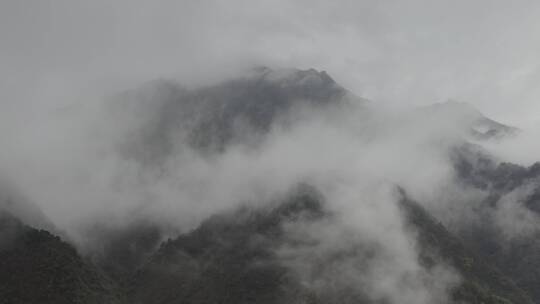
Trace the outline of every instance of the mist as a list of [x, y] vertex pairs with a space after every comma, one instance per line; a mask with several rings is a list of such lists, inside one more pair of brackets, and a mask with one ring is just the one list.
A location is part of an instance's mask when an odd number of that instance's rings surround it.
[[[316, 245], [303, 247], [286, 242], [275, 251], [282, 261], [308, 288], [331, 293], [360, 286], [370, 300], [394, 303], [451, 303], [449, 292], [463, 280], [457, 270], [437, 256], [432, 267], [422, 265], [418, 232], [410, 227], [400, 205], [399, 189], [454, 232], [487, 216], [492, 220], [503, 240], [534, 236], [540, 226], [537, 214], [517, 203], [529, 198], [537, 181], [501, 194], [489, 214], [478, 211], [493, 190], [463, 185], [458, 179], [452, 151], [472, 142], [500, 163], [509, 162], [531, 167], [538, 159], [538, 91], [539, 4], [524, 0], [520, 6], [500, 1], [415, 1], [409, 2], [343, 1], [336, 3], [300, 1], [157, 1], [78, 2], [58, 1], [4, 1], [0, 6], [0, 144], [0, 208], [15, 214], [32, 226], [58, 231], [82, 253], [91, 256], [103, 237], [95, 226], [117, 231], [140, 222], [155, 224], [166, 232], [163, 239], [192, 231], [209, 217], [243, 207], [260, 208], [271, 206], [300, 184], [312, 185], [323, 196], [332, 219], [314, 223], [299, 220], [284, 226], [291, 240], [313, 241]], [[243, 120], [234, 121], [232, 140], [216, 150], [203, 150], [190, 143], [188, 128], [207, 113], [197, 107], [185, 123], [164, 124], [170, 104], [189, 96], [204, 96], [211, 88], [256, 75], [262, 66], [269, 66], [275, 83], [284, 82], [299, 69], [325, 70], [348, 92], [339, 102], [319, 107], [301, 102], [275, 117], [264, 131], [254, 130]], [[481, 114], [521, 129], [512, 136], [489, 141], [473, 138], [470, 131]], [[357, 250], [363, 246], [366, 250], [322, 270], [317, 267], [336, 252]], [[160, 151], [159, 143], [139, 141], [144, 137], [163, 139], [168, 146]], [[448, 100], [466, 101], [445, 106], [427, 106]], [[162, 124], [177, 128], [160, 133]], [[23, 202], [14, 206], [4, 202], [15, 200]]]
[[[153, 107], [159, 107], [163, 96], [152, 95], [153, 104], [143, 104], [144, 111], [128, 111], [119, 116], [106, 114], [111, 111], [110, 103], [123, 102], [119, 100], [101, 101], [92, 107], [74, 107], [50, 113], [18, 130], [25, 137], [19, 137], [9, 148], [15, 152], [3, 162], [3, 171], [51, 220], [62, 231], [84, 252], [90, 253], [103, 240], [91, 230], [97, 225], [115, 231], [141, 221], [156, 224], [171, 233], [190, 231], [208, 217], [243, 206], [262, 207], [278, 200], [298, 184], [306, 183], [317, 188], [329, 203], [328, 207], [339, 219], [306, 228], [301, 221], [288, 228], [291, 234], [316, 240], [319, 245], [308, 250], [282, 248], [278, 253], [284, 255], [284, 264], [294, 270], [317, 266], [317, 260], [305, 260], [314, 252], [323, 257], [331, 255], [334, 250], [345, 249], [352, 244], [377, 248], [374, 260], [366, 266], [362, 256], [335, 263], [336, 268], [350, 269], [340, 274], [325, 274], [310, 286], [322, 292], [322, 285], [354, 288], [354, 284], [364, 284], [371, 299], [405, 303], [432, 303], [446, 298], [448, 291], [459, 283], [459, 276], [444, 262], [428, 271], [419, 264], [414, 231], [405, 228], [403, 214], [399, 211], [396, 187], [403, 187], [412, 198], [436, 204], [434, 190], [450, 185], [454, 174], [448, 151], [449, 147], [459, 144], [466, 129], [452, 128], [413, 110], [389, 110], [358, 99], [329, 109], [295, 108], [278, 118], [268, 133], [253, 144], [233, 143], [220, 152], [202, 153], [179, 136], [172, 149], [156, 164], [149, 164], [123, 154], [120, 146], [125, 139], [138, 135], [140, 129], [153, 121]], [[360, 240], [348, 244], [347, 235]], [[297, 270], [300, 277], [305, 276], [304, 270]], [[301, 268], [294, 260], [303, 261]], [[410, 282], [403, 286], [404, 277]], [[448, 124], [453, 125], [451, 115]]]
[[235, 74], [240, 69], [255, 65], [325, 69], [345, 86], [370, 99], [399, 106], [406, 104], [427, 104], [451, 98], [472, 103], [489, 116], [522, 128], [536, 124], [538, 63], [538, 4], [533, 1], [519, 1], [520, 5], [509, 6], [505, 1], [455, 1], [451, 3], [418, 1], [403, 3], [393, 1], [384, 4], [374, 1], [342, 1], [330, 4], [323, 1], [239, 1], [229, 2], [217, 1], [179, 2], [166, 0], [157, 2], [129, 1], [78, 3], [63, 1], [41, 1], [22, 4], [18, 1], [2, 1], [1, 34], [3, 45], [0, 59], [2, 63], [2, 101], [17, 104], [22, 101], [43, 104], [45, 99], [61, 103], [73, 96], [131, 87], [135, 83], [161, 77], [178, 79], [183, 83], [199, 83]]

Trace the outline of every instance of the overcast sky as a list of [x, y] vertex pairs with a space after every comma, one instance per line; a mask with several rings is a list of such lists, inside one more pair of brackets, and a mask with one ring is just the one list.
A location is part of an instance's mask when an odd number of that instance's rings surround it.
[[197, 83], [216, 80], [251, 65], [263, 65], [306, 68], [311, 67], [328, 71], [334, 78], [354, 92], [381, 103], [396, 105], [424, 104], [453, 99], [469, 102], [496, 119], [522, 127], [540, 123], [540, 2], [536, 1], [320, 1], [315, 0], [221, 1], [147, 1], [1, 0], [0, 6], [0, 93], [2, 112], [7, 113], [13, 108], [38, 111], [52, 101], [62, 104], [82, 95], [125, 89], [140, 82], [161, 77], [176, 78], [185, 83]]

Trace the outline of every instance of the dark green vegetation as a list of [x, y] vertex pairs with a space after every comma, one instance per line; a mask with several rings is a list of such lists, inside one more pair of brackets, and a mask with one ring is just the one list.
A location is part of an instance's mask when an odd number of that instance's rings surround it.
[[25, 303], [48, 303], [52, 304], [71, 303], [121, 303], [119, 294], [116, 293], [115, 283], [110, 280], [96, 267], [81, 257], [73, 247], [47, 231], [34, 229], [23, 224], [18, 220], [6, 214], [0, 214], [0, 303], [12, 304]]
[[306, 192], [296, 194], [284, 203], [273, 208], [258, 210], [243, 208], [235, 212], [215, 216], [207, 220], [196, 230], [164, 243], [156, 253], [142, 269], [136, 273], [133, 287], [130, 293], [133, 303], [177, 303], [179, 298], [185, 303], [282, 303], [300, 300], [308, 294], [293, 277], [276, 256], [275, 250], [284, 242], [282, 224], [300, 219], [313, 221], [322, 216], [321, 203], [313, 193]]
[[[496, 226], [490, 212], [502, 204], [501, 197], [513, 191], [521, 191], [528, 186], [534, 185], [535, 181], [540, 177], [540, 162], [529, 167], [525, 167], [509, 163], [498, 164], [485, 155], [472, 155], [471, 147], [467, 147], [456, 154], [456, 165], [459, 181], [465, 185], [472, 186], [487, 191], [491, 194], [481, 203], [480, 207], [484, 215], [481, 222], [467, 226], [462, 226], [456, 229], [456, 233], [467, 246], [482, 255], [485, 260], [499, 269], [519, 287], [527, 291], [536, 304], [540, 302], [540, 246], [540, 234], [536, 232], [528, 233], [509, 238], [504, 236], [500, 228]], [[540, 187], [536, 186], [524, 192], [524, 197], [512, 203], [517, 205], [536, 214], [540, 214]]]
[[[383, 300], [371, 301], [362, 289], [314, 290], [301, 284], [293, 272], [281, 262], [276, 254], [278, 247], [297, 241], [288, 238], [284, 228], [287, 224], [299, 222], [314, 223], [332, 218], [332, 214], [325, 210], [323, 198], [311, 187], [301, 187], [282, 202], [258, 209], [243, 208], [209, 218], [193, 231], [165, 241], [146, 258], [141, 258], [140, 252], [127, 249], [142, 241], [127, 234], [123, 241], [117, 236], [116, 254], [107, 255], [109, 261], [99, 261], [100, 268], [79, 256], [73, 247], [45, 231], [33, 229], [8, 216], [2, 216], [0, 228], [2, 247], [0, 254], [0, 299], [5, 303], [253, 303], [387, 303]], [[526, 292], [505, 276], [482, 252], [466, 246], [462, 239], [450, 232], [416, 203], [407, 199], [402, 192], [401, 208], [411, 230], [416, 232], [421, 250], [420, 263], [427, 269], [442, 261], [453, 267], [461, 274], [463, 281], [450, 292], [452, 299], [466, 303], [533, 303]], [[353, 250], [331, 258], [341, 259], [366, 249], [367, 244], [358, 241]], [[157, 234], [146, 235], [139, 229], [144, 241], [159, 239]], [[122, 268], [111, 268], [112, 263]], [[323, 261], [330, 266], [332, 261]], [[311, 246], [307, 243], [296, 245]]]
[[468, 248], [462, 240], [450, 232], [424, 209], [414, 202], [409, 200], [404, 196], [401, 202], [401, 206], [409, 220], [411, 229], [418, 232], [418, 242], [423, 249], [420, 254], [420, 260], [427, 267], [435, 264], [437, 259], [441, 259], [458, 270], [463, 278], [462, 284], [455, 288], [452, 293], [455, 300], [471, 303], [533, 303], [529, 296], [512, 281], [506, 277], [493, 265], [486, 262], [482, 253]]

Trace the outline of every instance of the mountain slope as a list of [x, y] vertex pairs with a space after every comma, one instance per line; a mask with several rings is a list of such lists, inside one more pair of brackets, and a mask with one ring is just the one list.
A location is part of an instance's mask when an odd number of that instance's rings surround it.
[[295, 195], [284, 204], [274, 208], [256, 211], [248, 208], [227, 214], [217, 215], [207, 220], [196, 230], [164, 243], [158, 251], [136, 276], [130, 297], [132, 303], [197, 303], [291, 303], [297, 301], [304, 301], [309, 295], [298, 282], [294, 281], [288, 269], [280, 263], [275, 251], [284, 239], [283, 231], [281, 226], [284, 222], [302, 218], [312, 220], [322, 216], [321, 205], [316, 195], [311, 192], [303, 192]]
[[519, 129], [502, 124], [487, 117], [471, 105], [466, 103], [449, 100], [449, 101], [428, 106], [421, 109], [424, 114], [428, 115], [429, 118], [435, 120], [440, 124], [449, 124], [450, 127], [457, 129], [463, 128], [464, 134], [469, 136], [474, 140], [499, 140], [519, 134]]
[[145, 162], [154, 162], [167, 156], [174, 150], [179, 151], [184, 145], [197, 149], [200, 153], [222, 151], [228, 144], [235, 143], [250, 144], [255, 143], [270, 129], [274, 122], [285, 117], [293, 110], [304, 107], [312, 108], [336, 107], [350, 97], [360, 100], [338, 84], [327, 73], [313, 70], [272, 70], [268, 68], [260, 68], [245, 76], [210, 86], [188, 90], [173, 82], [159, 81], [148, 84], [137, 90], [125, 93], [114, 105], [112, 112], [115, 120], [129, 120], [129, 116], [136, 116], [144, 122], [128, 134], [122, 148], [126, 155]]
[[0, 216], [0, 303], [12, 304], [43, 303], [59, 304], [64, 303], [89, 303], [120, 303], [121, 297], [115, 293], [115, 284], [104, 276], [100, 271], [82, 259], [77, 253], [73, 247], [46, 231], [34, 229], [23, 224], [15, 218], [3, 212]]
[[[466, 188], [478, 189], [486, 193], [484, 200], [480, 202], [476, 208], [476, 212], [482, 215], [481, 219], [469, 225], [462, 225], [456, 231], [468, 246], [480, 254], [489, 262], [497, 267], [517, 284], [521, 288], [529, 293], [536, 303], [540, 303], [540, 254], [540, 231], [536, 228], [540, 221], [540, 200], [538, 194], [540, 190], [540, 164], [537, 163], [529, 167], [525, 167], [509, 163], [499, 163], [477, 147], [465, 146], [454, 154], [454, 159], [458, 181]], [[501, 226], [500, 221], [506, 218], [513, 222]]]
[[459, 271], [463, 281], [453, 292], [453, 299], [470, 303], [533, 303], [528, 295], [494, 266], [485, 261], [484, 257], [472, 248], [459, 237], [454, 235], [417, 203], [408, 199], [402, 191], [403, 197], [400, 204], [413, 230], [418, 232], [418, 239], [421, 249], [420, 258], [423, 263], [429, 267], [439, 257]]
[[[352, 287], [337, 283], [330, 289], [314, 290], [303, 284], [290, 268], [281, 262], [276, 253], [280, 247], [290, 241], [283, 227], [297, 221], [308, 221], [314, 223], [333, 217], [324, 208], [324, 200], [312, 190], [292, 196], [281, 204], [264, 210], [242, 209], [228, 214], [218, 215], [206, 221], [197, 229], [165, 243], [143, 268], [136, 275], [129, 300], [134, 303], [212, 303], [217, 302], [228, 303], [385, 303], [370, 298], [363, 286]], [[451, 293], [453, 300], [477, 304], [532, 303], [528, 296], [497, 270], [484, 262], [417, 204], [404, 197], [400, 204], [410, 228], [418, 233], [422, 264], [428, 269], [441, 260], [458, 270], [464, 280]], [[358, 239], [350, 250], [324, 257], [321, 263], [331, 265], [348, 256], [370, 251], [369, 245]], [[312, 246], [307, 242], [296, 246]], [[359, 254], [355, 259], [362, 259]]]

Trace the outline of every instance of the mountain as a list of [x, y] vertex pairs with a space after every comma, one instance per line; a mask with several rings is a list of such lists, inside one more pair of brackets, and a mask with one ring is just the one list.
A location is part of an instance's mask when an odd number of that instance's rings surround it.
[[261, 210], [245, 208], [225, 214], [217, 215], [205, 221], [195, 230], [164, 243], [144, 267], [137, 273], [130, 297], [131, 303], [175, 303], [180, 299], [185, 303], [278, 303], [306, 301], [310, 295], [293, 276], [277, 256], [276, 250], [284, 241], [283, 223], [300, 219], [312, 221], [323, 216], [322, 207], [317, 195], [307, 188], [291, 195], [283, 204]]
[[[359, 286], [352, 288], [335, 282], [331, 289], [312, 289], [301, 282], [289, 268], [285, 267], [276, 254], [279, 247], [288, 242], [284, 227], [292, 221], [307, 221], [313, 223], [327, 220], [333, 216], [325, 207], [325, 201], [313, 188], [307, 187], [301, 191], [293, 194], [283, 202], [269, 209], [258, 210], [240, 209], [234, 212], [213, 217], [203, 223], [196, 229], [175, 239], [165, 242], [144, 267], [137, 273], [130, 297], [131, 303], [175, 303], [180, 299], [185, 303], [212, 303], [216, 302], [233, 303], [379, 303], [368, 296], [368, 291]], [[510, 280], [463, 245], [459, 238], [453, 235], [416, 203], [403, 195], [400, 205], [410, 228], [418, 232], [423, 265], [428, 269], [436, 264], [434, 259], [442, 259], [457, 269], [465, 279], [451, 291], [453, 300], [468, 303], [532, 303], [529, 297]], [[356, 256], [360, 253], [375, 250], [359, 236], [352, 242], [350, 251], [341, 252], [338, 256], [322, 256], [319, 267], [323, 268], [349, 258], [358, 259], [356, 263], [369, 262], [369, 257]], [[316, 245], [308, 243], [295, 245], [312, 247], [313, 252]], [[387, 303], [382, 299], [380, 303]]]
[[[323, 195], [323, 191], [305, 181], [291, 186], [290, 191], [269, 201], [257, 196], [254, 204], [240, 200], [236, 206], [217, 211], [190, 230], [178, 231], [143, 218], [129, 223], [106, 223], [103, 219], [87, 230], [90, 250], [79, 250], [63, 239], [37, 206], [14, 194], [10, 187], [0, 187], [0, 303], [138, 303], [142, 304], [197, 303], [306, 303], [367, 303], [371, 304], [416, 303], [410, 299], [401, 301], [401, 294], [395, 294], [385, 276], [375, 276], [383, 287], [379, 295], [372, 292], [373, 269], [384, 268], [386, 262], [401, 261], [402, 256], [386, 251], [381, 242], [394, 242], [396, 239], [374, 240], [363, 235], [363, 231], [347, 230], [333, 207], [336, 203]], [[463, 189], [481, 193], [480, 198], [466, 206], [474, 212], [475, 219], [458, 226], [452, 225], [420, 201], [415, 201], [401, 185], [395, 185], [395, 203], [413, 255], [414, 268], [408, 268], [397, 280], [398, 287], [418, 293], [423, 303], [440, 302], [447, 297], [449, 303], [494, 304], [519, 304], [540, 303], [540, 230], [531, 229], [540, 211], [540, 165], [525, 167], [497, 160], [481, 147], [484, 140], [500, 140], [518, 133], [517, 129], [491, 120], [468, 104], [448, 102], [415, 110], [412, 120], [420, 120], [419, 126], [435, 126], [458, 136], [447, 152], [456, 183]], [[211, 160], [235, 145], [257, 147], [277, 124], [287, 125], [306, 109], [314, 113], [328, 113], [337, 109], [345, 112], [357, 105], [369, 116], [368, 101], [356, 96], [338, 84], [324, 71], [291, 69], [277, 70], [261, 67], [239, 78], [208, 86], [188, 89], [169, 81], [155, 81], [118, 96], [109, 106], [107, 116], [119, 130], [118, 151], [122, 157], [141, 165], [137, 172], [151, 166], [166, 166], [170, 157], [187, 151]], [[501, 226], [501, 220], [508, 211], [516, 212], [521, 225], [533, 221], [526, 232], [508, 236], [509, 230]], [[342, 246], [323, 243], [324, 238], [337, 238]], [[440, 276], [450, 276], [444, 287], [436, 286]], [[426, 289], [434, 287], [439, 292], [432, 296]], [[389, 124], [391, 133], [397, 129], [395, 124]], [[296, 233], [309, 230], [309, 234]]]
[[[540, 257], [538, 253], [540, 249], [540, 232], [535, 228], [540, 220], [540, 162], [527, 167], [509, 163], [496, 161], [478, 147], [469, 145], [456, 150], [454, 157], [458, 181], [466, 188], [478, 189], [486, 193], [483, 200], [478, 203], [477, 212], [481, 214], [481, 219], [469, 225], [462, 225], [455, 231], [463, 241], [509, 277], [521, 288], [529, 293], [536, 303], [540, 302], [540, 292], [536, 286], [540, 286]], [[518, 222], [509, 223], [512, 227], [500, 226], [501, 218], [513, 216], [513, 220]], [[507, 230], [513, 228], [518, 230], [509, 236]]]
[[527, 293], [496, 267], [485, 260], [485, 252], [476, 250], [469, 242], [464, 242], [460, 235], [455, 235], [417, 203], [409, 199], [402, 190], [402, 196], [401, 205], [412, 228], [418, 232], [418, 242], [423, 249], [419, 258], [428, 266], [434, 263], [433, 258], [437, 256], [441, 257], [459, 271], [464, 280], [453, 292], [454, 299], [468, 303], [534, 303]]
[[440, 124], [447, 124], [456, 129], [461, 129], [474, 140], [499, 140], [507, 137], [516, 136], [520, 129], [502, 124], [487, 117], [471, 105], [467, 103], [450, 100], [449, 101], [435, 104], [425, 107], [421, 109], [423, 113]]
[[[291, 269], [282, 262], [278, 254], [279, 248], [286, 244], [310, 247], [316, 245], [309, 242], [304, 243], [288, 237], [285, 227], [289, 224], [301, 222], [314, 223], [326, 221], [334, 215], [324, 206], [329, 203], [314, 188], [304, 185], [291, 192], [284, 200], [260, 209], [245, 207], [211, 217], [194, 230], [164, 242], [147, 260], [131, 266], [134, 271], [131, 278], [119, 278], [125, 286], [124, 291], [98, 268], [79, 256], [71, 246], [45, 231], [33, 229], [12, 218], [5, 217], [1, 219], [2, 245], [0, 267], [3, 273], [2, 298], [9, 303], [151, 303], [215, 303], [374, 303], [360, 285], [355, 289], [338, 285], [329, 290], [314, 290], [303, 284]], [[434, 259], [441, 259], [456, 268], [465, 280], [452, 290], [451, 298], [468, 303], [532, 303], [527, 295], [497, 270], [486, 263], [417, 204], [403, 193], [400, 205], [410, 228], [418, 232], [422, 265], [428, 269], [434, 265]], [[372, 246], [358, 238], [351, 246], [356, 249], [341, 253], [340, 256], [322, 256], [322, 265], [336, 263], [336, 259], [362, 258], [357, 252], [370, 251]]]
[[0, 303], [13, 304], [41, 303], [45, 304], [76, 303], [120, 303], [121, 297], [115, 290], [115, 283], [107, 278], [100, 270], [79, 256], [74, 247], [47, 231], [35, 229], [25, 225], [19, 220], [6, 213], [0, 213]]
[[[254, 146], [264, 140], [265, 136], [277, 123], [286, 124], [296, 119], [295, 114], [302, 110], [320, 111], [340, 109], [345, 112], [360, 107], [365, 115], [369, 117], [370, 107], [365, 106], [371, 102], [358, 96], [336, 83], [325, 71], [289, 69], [273, 69], [260, 67], [240, 77], [212, 85], [188, 89], [172, 81], [158, 80], [147, 83], [141, 87], [124, 93], [111, 103], [110, 120], [114, 122], [137, 120], [120, 140], [120, 149], [125, 156], [146, 163], [160, 163], [169, 156], [187, 149], [195, 149], [200, 154], [219, 153], [236, 144]], [[472, 140], [498, 140], [519, 134], [519, 129], [496, 122], [485, 116], [469, 104], [453, 101], [449, 101], [417, 109], [415, 115], [429, 125], [436, 125], [440, 128], [468, 137]]]
[[287, 116], [292, 111], [303, 107], [314, 108], [336, 107], [350, 99], [362, 100], [336, 83], [325, 71], [288, 69], [284, 70], [274, 70], [262, 67], [253, 70], [245, 76], [214, 85], [193, 89], [185, 89], [181, 85], [168, 81], [156, 81], [148, 83], [141, 88], [123, 94], [112, 106], [113, 120], [129, 120], [126, 116], [134, 116], [143, 121], [134, 131], [128, 134], [122, 148], [126, 155], [145, 162], [156, 162], [184, 145], [196, 149], [201, 153], [223, 151], [230, 143], [254, 144], [268, 132], [274, 122]]

